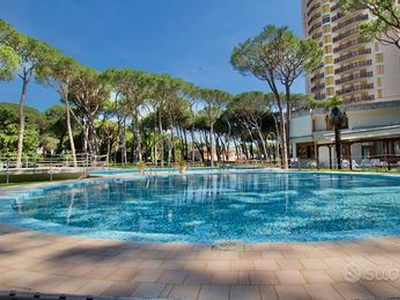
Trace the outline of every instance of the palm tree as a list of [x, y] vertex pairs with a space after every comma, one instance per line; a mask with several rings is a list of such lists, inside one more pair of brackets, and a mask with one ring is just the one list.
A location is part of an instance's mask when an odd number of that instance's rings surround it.
[[345, 111], [340, 109], [336, 104], [331, 110], [330, 117], [331, 121], [333, 125], [335, 136], [335, 148], [337, 160], [338, 169], [342, 169], [341, 148], [341, 130], [344, 129], [348, 128], [348, 119], [347, 115]]

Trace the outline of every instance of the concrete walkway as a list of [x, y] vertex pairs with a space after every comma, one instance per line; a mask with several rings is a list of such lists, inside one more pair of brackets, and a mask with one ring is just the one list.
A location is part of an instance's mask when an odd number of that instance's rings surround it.
[[362, 299], [385, 298], [400, 296], [400, 237], [381, 238], [348, 242], [337, 242], [285, 244], [248, 244], [243, 251], [228, 251], [214, 250], [205, 245], [157, 244], [95, 240], [20, 230], [0, 223], [0, 290], [34, 291], [48, 293], [64, 293], [82, 295], [131, 297], [144, 297], [182, 299], [249, 299]]

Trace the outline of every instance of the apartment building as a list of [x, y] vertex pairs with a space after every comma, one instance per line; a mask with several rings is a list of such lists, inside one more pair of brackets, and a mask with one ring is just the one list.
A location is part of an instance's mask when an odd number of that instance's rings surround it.
[[[312, 95], [317, 99], [325, 99], [337, 95], [341, 96], [345, 103], [344, 108], [347, 112], [349, 120], [349, 128], [342, 131], [342, 148], [343, 158], [353, 166], [367, 167], [372, 165], [380, 167], [391, 166], [400, 167], [400, 52], [396, 47], [383, 45], [377, 42], [370, 42], [359, 34], [359, 25], [371, 18], [367, 10], [362, 10], [349, 14], [342, 11], [338, 0], [302, 0], [304, 35], [318, 41], [324, 52], [323, 62], [315, 72], [307, 77], [306, 84], [307, 93]], [[291, 149], [293, 159], [300, 161], [316, 160], [320, 166], [335, 167], [336, 163], [335, 158], [334, 137], [328, 109], [316, 109], [307, 111], [300, 111], [293, 114], [290, 136], [292, 145]]]
[[317, 70], [307, 78], [307, 93], [312, 95], [317, 99], [325, 99], [337, 95], [341, 96], [346, 103], [375, 102], [396, 100], [400, 99], [400, 54], [396, 47], [383, 45], [377, 42], [370, 42], [359, 34], [359, 25], [371, 19], [368, 10], [360, 10], [355, 13], [349, 14], [342, 11], [338, 0], [302, 0], [302, 5], [304, 36], [318, 41], [324, 52], [323, 62]]

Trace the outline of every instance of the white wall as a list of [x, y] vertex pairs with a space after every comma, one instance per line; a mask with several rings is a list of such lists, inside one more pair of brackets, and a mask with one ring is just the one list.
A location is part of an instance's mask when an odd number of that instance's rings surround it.
[[312, 115], [308, 114], [307, 115], [301, 116], [296, 117], [291, 120], [291, 129], [290, 127], [291, 134], [291, 138], [295, 138], [299, 137], [310, 136], [312, 133], [312, 123], [311, 116]]

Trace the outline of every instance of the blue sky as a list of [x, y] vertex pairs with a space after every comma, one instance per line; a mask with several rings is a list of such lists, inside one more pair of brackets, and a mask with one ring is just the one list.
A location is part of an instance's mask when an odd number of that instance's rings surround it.
[[[200, 86], [225, 90], [234, 94], [251, 90], [260, 90], [268, 92], [266, 84], [250, 76], [244, 77], [232, 68], [229, 61], [233, 47], [247, 38], [255, 36], [268, 24], [288, 26], [300, 36], [302, 33], [300, 0], [0, 0], [0, 17], [22, 32], [44, 41], [60, 50], [66, 55], [74, 57], [81, 63], [101, 71], [109, 67], [119, 67], [140, 69], [153, 73], [168, 73]], [[58, 103], [58, 94], [33, 82], [28, 91], [27, 105], [35, 107], [42, 111], [50, 106]], [[20, 80], [10, 83], [0, 83], [0, 102], [18, 102], [21, 88]], [[304, 84], [302, 78], [295, 83], [294, 92], [304, 92]]]

